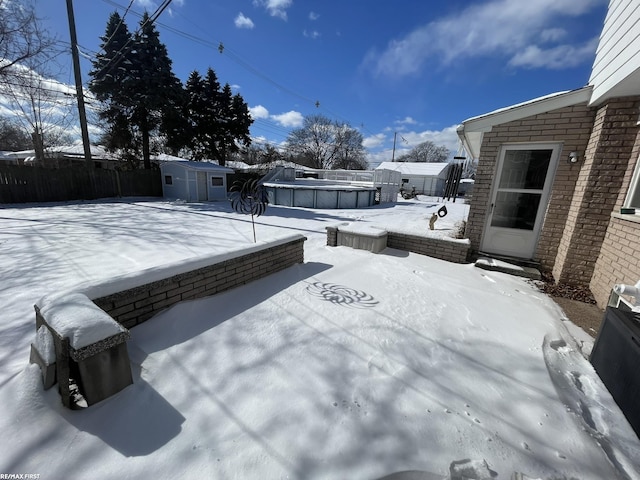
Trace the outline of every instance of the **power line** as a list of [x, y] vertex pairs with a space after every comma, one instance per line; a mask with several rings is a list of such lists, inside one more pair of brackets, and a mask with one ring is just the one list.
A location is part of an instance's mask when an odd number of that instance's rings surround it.
[[[326, 107], [320, 102], [297, 92], [272, 78], [255, 67], [236, 52], [221, 41], [213, 42], [183, 31], [176, 28], [160, 22], [156, 22], [157, 25], [183, 38], [213, 49], [217, 49], [221, 54], [225, 54], [228, 58], [236, 63], [246, 70], [258, 77], [271, 84], [283, 92], [300, 99], [319, 108], [320, 106], [331, 115], [348, 123], [350, 123], [346, 117], [331, 110]], [[126, 8], [113, 0], [104, 0], [102, 1], [117, 8]], [[178, 12], [176, 13], [200, 30], [202, 30], [197, 24]], [[361, 124], [362, 128], [367, 131], [372, 135], [376, 135], [375, 134]], [[132, 11], [133, 14], [142, 17], [139, 13]]]
[[[106, 65], [103, 66], [98, 73], [98, 75], [106, 75], [114, 68], [115, 68], [124, 57], [122, 55], [124, 51], [140, 32], [148, 25], [153, 24], [164, 10], [168, 7], [172, 0], [165, 0], [156, 10], [152, 15], [147, 18], [129, 38], [121, 48], [116, 52], [112, 58], [107, 61]], [[116, 33], [122, 22], [121, 22], [112, 35]], [[107, 72], [103, 73], [103, 71], [108, 68], [110, 69]], [[106, 46], [108, 41], [103, 44]], [[100, 49], [104, 50], [104, 46]]]
[[[335, 118], [340, 119], [350, 125], [349, 120], [344, 116], [331, 110], [319, 102], [299, 93], [270, 77], [240, 55], [220, 41], [216, 43], [193, 34], [185, 32], [156, 20], [159, 16], [170, 4], [172, 0], [165, 0], [146, 22], [152, 19], [160, 27], [185, 39], [212, 49], [216, 49], [238, 65], [281, 91], [315, 106], [327, 112]], [[123, 52], [133, 38], [148, 23], [145, 23], [134, 33], [127, 43], [110, 58], [102, 69], [108, 68], [112, 70], [124, 57]], [[125, 14], [130, 13], [142, 18], [143, 15], [131, 9], [132, 2], [126, 7], [112, 0], [103, 0], [103, 2], [125, 11], [117, 28], [123, 23]], [[289, 130], [275, 124], [259, 125], [254, 121], [254, 126], [270, 133], [288, 135]], [[200, 27], [178, 11], [177, 14], [197, 28], [202, 31]], [[371, 135], [376, 135], [361, 122], [360, 129]], [[114, 36], [114, 32], [109, 40]]]
[[124, 14], [121, 16], [119, 24], [116, 27], [111, 35], [104, 43], [106, 45], [112, 40], [114, 36], [122, 25], [126, 16], [129, 11], [135, 0], [130, 0], [129, 4], [125, 10]]

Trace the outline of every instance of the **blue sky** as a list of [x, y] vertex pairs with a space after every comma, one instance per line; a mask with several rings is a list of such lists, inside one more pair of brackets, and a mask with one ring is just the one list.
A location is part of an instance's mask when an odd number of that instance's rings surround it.
[[[397, 131], [396, 154], [427, 139], [456, 150], [455, 127], [464, 119], [557, 91], [575, 89], [587, 84], [605, 14], [608, 0], [397, 0], [390, 2], [379, 0], [173, 0], [157, 21], [161, 40], [167, 47], [176, 75], [184, 82], [191, 71], [213, 67], [222, 83], [230, 83], [249, 105], [255, 120], [251, 130], [254, 140], [280, 144], [305, 115], [319, 114], [348, 123], [362, 132], [372, 165], [391, 158], [394, 136]], [[116, 10], [123, 16], [130, 0], [75, 0], [74, 6], [84, 82], [88, 81], [89, 58], [96, 53], [110, 13]], [[69, 42], [65, 0], [38, 0], [38, 8], [49, 29], [63, 42]], [[130, 30], [136, 30], [140, 15], [145, 9], [153, 13], [162, 1], [134, 0], [125, 18]], [[71, 70], [60, 80], [72, 83]]]

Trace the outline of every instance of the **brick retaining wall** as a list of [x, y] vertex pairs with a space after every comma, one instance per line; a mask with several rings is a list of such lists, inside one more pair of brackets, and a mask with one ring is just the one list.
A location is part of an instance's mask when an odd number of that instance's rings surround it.
[[452, 262], [457, 263], [466, 263], [470, 245], [469, 241], [464, 241], [452, 239], [435, 238], [426, 236], [412, 235], [403, 233], [388, 231], [387, 242], [388, 247], [420, 254]]
[[[471, 243], [467, 240], [461, 240], [423, 236], [391, 231], [386, 231], [387, 235], [386, 247], [416, 253], [452, 262], [457, 263], [466, 263]], [[327, 246], [338, 246], [338, 235], [339, 227], [327, 227]], [[349, 231], [353, 235], [356, 233]]]
[[289, 267], [295, 264], [304, 262], [304, 245], [305, 237], [299, 236], [292, 240], [260, 250], [231, 258], [206, 266], [97, 298], [92, 299], [94, 303], [125, 327], [130, 328], [147, 320], [163, 310], [181, 301], [209, 296], [253, 281]]

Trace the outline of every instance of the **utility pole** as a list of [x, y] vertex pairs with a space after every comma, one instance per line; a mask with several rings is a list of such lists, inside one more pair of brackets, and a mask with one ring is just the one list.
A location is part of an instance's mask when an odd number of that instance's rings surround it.
[[395, 160], [395, 154], [396, 142], [397, 132], [394, 132], [393, 152], [392, 153], [392, 162], [396, 161]]
[[82, 84], [79, 58], [77, 44], [77, 40], [75, 23], [72, 0], [66, 0], [70, 33], [71, 50], [76, 88], [79, 116], [85, 159], [85, 166], [90, 170], [94, 168], [91, 156], [91, 152], [87, 124]]

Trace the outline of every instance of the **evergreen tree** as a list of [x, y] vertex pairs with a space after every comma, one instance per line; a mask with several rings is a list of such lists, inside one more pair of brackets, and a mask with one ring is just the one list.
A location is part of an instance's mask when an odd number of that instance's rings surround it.
[[125, 151], [133, 149], [133, 139], [134, 135], [129, 121], [130, 109], [127, 93], [131, 88], [132, 47], [133, 37], [117, 12], [113, 12], [109, 18], [104, 36], [100, 37], [102, 42], [100, 51], [93, 63], [93, 67], [89, 74], [91, 78], [89, 85], [90, 90], [103, 105], [98, 115], [106, 124], [102, 141], [107, 149], [112, 151], [118, 149]]
[[231, 106], [231, 132], [232, 142], [230, 143], [228, 151], [232, 153], [237, 153], [240, 149], [240, 145], [247, 148], [251, 143], [251, 139], [249, 134], [249, 130], [253, 120], [250, 115], [248, 106], [240, 94], [235, 94], [232, 99]]
[[202, 118], [202, 114], [205, 110], [207, 102], [204, 90], [204, 81], [199, 72], [193, 71], [190, 75], [186, 83], [187, 112], [186, 121], [190, 134], [187, 144], [191, 151], [191, 157], [195, 160], [201, 160], [206, 157], [201, 147], [202, 143], [202, 136], [197, 129], [199, 125], [204, 123], [204, 118]]
[[152, 132], [162, 126], [165, 115], [179, 106], [182, 87], [181, 83], [172, 71], [172, 62], [169, 57], [165, 45], [160, 42], [158, 33], [153, 23], [149, 21], [149, 14], [145, 12], [140, 23], [139, 33], [134, 37], [135, 54], [132, 70], [132, 94], [133, 106], [131, 120], [133, 124], [140, 132], [142, 145], [142, 152], [145, 169], [150, 168], [150, 136]]
[[228, 155], [239, 151], [239, 144], [250, 145], [249, 128], [252, 122], [247, 105], [239, 94], [233, 95], [230, 87], [227, 83], [222, 89], [213, 69], [209, 68], [203, 79], [197, 71], [192, 72], [186, 85], [188, 101], [188, 120], [192, 133], [190, 147], [194, 159], [217, 159], [220, 165], [225, 165]]
[[102, 40], [101, 49], [106, 53], [98, 55], [89, 74], [91, 76], [90, 89], [105, 105], [99, 116], [107, 123], [106, 138], [111, 149], [119, 148], [125, 151], [141, 153], [145, 168], [150, 168], [151, 143], [150, 138], [153, 133], [164, 133], [172, 142], [175, 149], [180, 142], [180, 134], [182, 87], [181, 83], [173, 73], [166, 48], [159, 40], [159, 35], [147, 13], [143, 15], [139, 29], [134, 35], [130, 34], [120, 16], [115, 11], [108, 21], [107, 28]]

